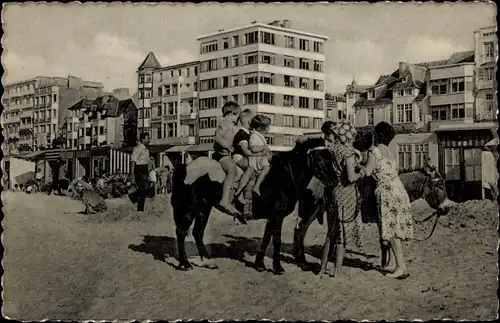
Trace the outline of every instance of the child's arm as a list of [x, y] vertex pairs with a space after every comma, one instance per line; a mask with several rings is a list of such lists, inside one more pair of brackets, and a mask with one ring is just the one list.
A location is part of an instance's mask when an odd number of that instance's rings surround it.
[[248, 157], [254, 155], [252, 152], [249, 148], [248, 141], [244, 140], [242, 140], [238, 145], [240, 146], [245, 156]]
[[250, 137], [249, 144], [250, 149], [252, 153], [256, 154], [257, 153], [263, 152], [266, 148], [267, 146], [263, 144], [260, 138], [256, 135], [252, 134]]
[[234, 149], [232, 145], [229, 141], [224, 138], [223, 134], [227, 132], [228, 131], [228, 127], [232, 127], [231, 126], [230, 124], [226, 122], [222, 122], [217, 128], [215, 133], [215, 137], [214, 140], [223, 148], [227, 149], [232, 152]]

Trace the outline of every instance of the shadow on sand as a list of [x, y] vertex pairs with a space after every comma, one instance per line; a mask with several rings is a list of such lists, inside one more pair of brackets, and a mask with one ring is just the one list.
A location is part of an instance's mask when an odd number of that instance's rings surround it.
[[[245, 254], [254, 257], [259, 249], [261, 242], [261, 238], [249, 238], [230, 235], [224, 235], [228, 240], [224, 243], [214, 243], [206, 244], [206, 248], [213, 258], [224, 258], [239, 261], [248, 267], [255, 268], [253, 262], [245, 259]], [[171, 258], [177, 259], [177, 244], [175, 238], [164, 236], [143, 236], [143, 242], [138, 245], [129, 245], [128, 248], [134, 251], [152, 255], [155, 259], [166, 263], [176, 269], [178, 269], [177, 261], [171, 262]], [[365, 271], [376, 270], [373, 264], [358, 258], [345, 257], [344, 266], [348, 267], [361, 269]], [[291, 255], [293, 248], [292, 244], [282, 242], [282, 251], [281, 258], [285, 263], [299, 265]], [[319, 260], [321, 257], [323, 249], [323, 245], [305, 246], [305, 253]], [[186, 241], [186, 252], [189, 257], [198, 256], [198, 252], [195, 243], [191, 241]], [[318, 263], [311, 263], [307, 266], [300, 266], [304, 271], [319, 272], [320, 265], [318, 260]], [[377, 258], [377, 256], [353, 251], [347, 249], [346, 253], [352, 255], [361, 256], [367, 259]], [[267, 257], [272, 258], [272, 242], [266, 253]]]

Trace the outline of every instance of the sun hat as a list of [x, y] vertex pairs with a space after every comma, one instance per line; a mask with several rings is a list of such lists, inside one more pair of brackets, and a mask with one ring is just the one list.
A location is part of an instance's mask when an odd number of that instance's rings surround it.
[[332, 131], [338, 138], [342, 144], [346, 144], [356, 137], [357, 132], [355, 128], [350, 122], [346, 120], [343, 120], [338, 122], [332, 126]]

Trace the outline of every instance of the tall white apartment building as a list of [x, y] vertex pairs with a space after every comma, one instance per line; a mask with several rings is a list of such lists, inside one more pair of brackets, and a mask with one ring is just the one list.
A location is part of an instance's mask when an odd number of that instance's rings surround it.
[[498, 55], [498, 40], [496, 34], [496, 26], [482, 28], [474, 32], [475, 48], [474, 47], [475, 57], [475, 82], [476, 86], [475, 91], [476, 101], [476, 118], [480, 120], [496, 120], [496, 111], [498, 107], [496, 92], [496, 62]]
[[272, 150], [289, 150], [298, 135], [320, 129], [324, 119], [325, 97], [325, 62], [324, 47], [328, 37], [291, 29], [290, 21], [284, 20], [283, 22], [277, 21], [267, 24], [254, 22], [249, 25], [228, 30], [223, 30], [198, 37], [200, 44], [199, 107], [199, 130], [200, 142], [205, 143], [213, 141], [215, 130], [221, 118], [221, 106], [228, 101], [236, 102], [244, 109], [248, 108], [260, 113], [268, 115], [272, 121], [268, 141]]

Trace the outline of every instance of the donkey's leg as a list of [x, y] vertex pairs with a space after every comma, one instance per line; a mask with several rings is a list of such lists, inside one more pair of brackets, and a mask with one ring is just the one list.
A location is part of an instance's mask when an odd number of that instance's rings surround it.
[[206, 209], [201, 211], [199, 215], [196, 217], [193, 230], [193, 236], [195, 240], [200, 258], [201, 262], [201, 266], [207, 268], [212, 269], [216, 269], [218, 268], [215, 264], [211, 263], [211, 257], [206, 248], [203, 241], [205, 229], [211, 212], [211, 207], [207, 207]]
[[280, 216], [275, 221], [272, 229], [273, 231], [273, 273], [276, 275], [280, 275], [284, 274], [285, 270], [281, 267], [281, 237], [282, 227], [284, 216]]
[[189, 213], [176, 216], [174, 212], [174, 219], [176, 223], [176, 232], [177, 240], [178, 254], [179, 268], [183, 270], [191, 270], [192, 266], [189, 262], [187, 256], [185, 248], [185, 239], [192, 224], [194, 219], [195, 215], [190, 212]]
[[273, 223], [273, 219], [268, 219], [266, 223], [265, 230], [263, 238], [260, 249], [257, 253], [255, 261], [255, 267], [257, 271], [261, 272], [266, 270], [266, 268], [264, 262], [265, 253], [269, 244], [271, 240], [271, 236], [273, 235], [272, 228]]
[[[301, 265], [308, 265], [305, 256], [304, 243], [305, 237], [310, 226], [314, 221], [316, 219], [319, 212], [324, 213], [324, 203], [318, 203], [314, 211], [307, 214], [299, 221], [298, 228], [295, 228], [294, 241], [294, 256], [297, 262]], [[308, 212], [305, 209], [304, 212]]]

